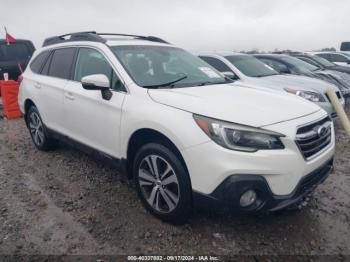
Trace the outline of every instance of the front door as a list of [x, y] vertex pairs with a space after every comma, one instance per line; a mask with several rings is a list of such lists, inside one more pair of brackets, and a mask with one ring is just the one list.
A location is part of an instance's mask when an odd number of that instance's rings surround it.
[[[67, 132], [71, 138], [75, 140], [114, 157], [119, 157], [119, 153], [120, 126], [123, 102], [126, 94], [124, 87], [120, 79], [103, 54], [94, 48], [79, 48], [72, 81], [69, 81], [65, 88], [64, 95], [64, 112]], [[111, 90], [113, 94], [110, 100], [106, 100], [102, 98], [101, 91], [83, 89], [81, 82], [82, 77], [93, 74], [103, 74], [107, 76], [110, 81]]]

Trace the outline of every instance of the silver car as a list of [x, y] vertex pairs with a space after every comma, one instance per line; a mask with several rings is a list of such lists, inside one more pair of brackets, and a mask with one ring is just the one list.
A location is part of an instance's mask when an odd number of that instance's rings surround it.
[[241, 82], [247, 86], [251, 85], [290, 93], [297, 95], [317, 104], [326, 111], [332, 118], [336, 117], [336, 113], [326, 93], [327, 89], [333, 89], [336, 93], [341, 104], [344, 106], [345, 102], [344, 98], [339, 90], [336, 86], [325, 81], [304, 76], [294, 75], [284, 75], [279, 73], [269, 66], [263, 63], [256, 58], [252, 56], [240, 53], [230, 52], [207, 52], [199, 54], [199, 57], [205, 61], [225, 75], [233, 79]]

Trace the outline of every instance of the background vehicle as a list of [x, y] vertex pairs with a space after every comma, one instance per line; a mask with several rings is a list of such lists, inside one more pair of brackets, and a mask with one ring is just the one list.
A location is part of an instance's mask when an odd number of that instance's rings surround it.
[[333, 72], [329, 70], [322, 70], [318, 67], [291, 56], [287, 55], [275, 54], [258, 54], [254, 56], [266, 64], [272, 67], [278, 72], [282, 74], [289, 74], [302, 75], [323, 80], [324, 80], [335, 85], [339, 88], [342, 93], [346, 94], [348, 91], [348, 84], [338, 76], [338, 74]]
[[337, 65], [320, 56], [315, 55], [311, 53], [304, 53], [296, 52], [295, 53], [291, 53], [287, 54], [290, 55], [300, 59], [306, 62], [319, 67], [330, 70], [350, 74], [350, 67]]
[[330, 116], [335, 117], [336, 115], [334, 109], [326, 95], [326, 90], [331, 87], [337, 94], [342, 104], [346, 104], [340, 93], [339, 89], [335, 86], [324, 81], [307, 77], [295, 75], [284, 75], [280, 74], [272, 68], [263, 63], [256, 58], [252, 56], [244, 54], [231, 52], [207, 52], [199, 54], [199, 57], [208, 63], [220, 72], [225, 74], [228, 72], [233, 74], [232, 78], [246, 84], [252, 84], [256, 86], [296, 94], [322, 107]]
[[318, 67], [320, 72], [325, 72], [326, 75], [328, 71], [329, 72], [332, 72], [332, 77], [333, 75], [335, 79], [339, 79], [340, 83], [343, 85], [342, 94], [346, 97], [350, 95], [350, 67], [342, 66], [337, 65], [319, 56], [305, 53], [289, 53], [288, 55], [295, 57], [301, 60], [317, 67]]
[[9, 79], [17, 80], [20, 73], [18, 64], [20, 64], [24, 71], [32, 55], [35, 50], [34, 46], [31, 41], [25, 40], [17, 39], [15, 43], [7, 44], [6, 40], [0, 40], [0, 80], [3, 80], [3, 73], [9, 73]]
[[327, 60], [341, 66], [345, 66], [350, 67], [350, 54], [339, 52], [312, 52], [316, 55], [326, 59]]
[[217, 71], [199, 58], [156, 37], [137, 36], [116, 34], [98, 34], [94, 32], [82, 32], [46, 39], [44, 48], [37, 52], [24, 73], [19, 96], [19, 105], [24, 114], [34, 145], [41, 150], [48, 150], [54, 147], [56, 139], [69, 140], [99, 152], [116, 163], [134, 179], [137, 191], [144, 205], [154, 215], [167, 221], [178, 223], [186, 221], [194, 206], [211, 207], [240, 212], [274, 211], [295, 204], [311, 193], [318, 184], [324, 181], [332, 168], [335, 144], [333, 123], [325, 111], [316, 105], [294, 95], [241, 86], [224, 77]]
[[340, 51], [343, 52], [350, 53], [350, 42], [342, 42], [341, 44]]

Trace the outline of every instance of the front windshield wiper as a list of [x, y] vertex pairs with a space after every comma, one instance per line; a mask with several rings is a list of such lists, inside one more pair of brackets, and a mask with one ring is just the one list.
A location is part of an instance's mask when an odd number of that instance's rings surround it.
[[145, 88], [154, 89], [164, 87], [168, 87], [173, 88], [175, 83], [176, 83], [187, 78], [189, 76], [185, 75], [175, 80], [161, 84], [154, 85], [142, 86]]
[[195, 85], [198, 86], [212, 85], [221, 84], [232, 83], [236, 81], [236, 80], [230, 78], [226, 76], [224, 77], [225, 81], [215, 82], [208, 81], [199, 83]]

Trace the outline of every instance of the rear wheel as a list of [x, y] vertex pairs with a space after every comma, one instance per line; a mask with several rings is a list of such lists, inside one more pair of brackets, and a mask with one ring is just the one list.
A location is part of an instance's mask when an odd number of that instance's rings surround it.
[[52, 149], [57, 145], [57, 141], [53, 139], [49, 136], [48, 132], [42, 120], [39, 112], [35, 106], [31, 106], [28, 111], [27, 116], [27, 122], [31, 137], [33, 142], [36, 147], [40, 150], [46, 151]]
[[166, 147], [160, 144], [150, 143], [140, 148], [135, 158], [133, 172], [138, 193], [147, 209], [151, 211], [154, 215], [163, 220], [177, 224], [186, 222], [191, 213], [191, 199], [192, 191], [190, 181], [186, 171], [178, 156]]

